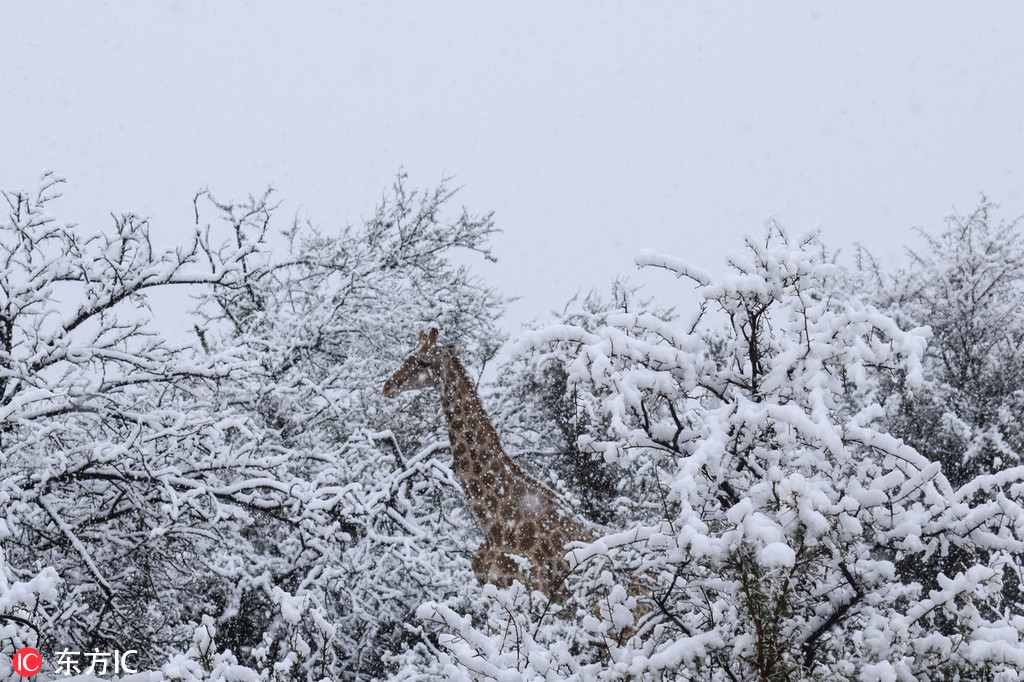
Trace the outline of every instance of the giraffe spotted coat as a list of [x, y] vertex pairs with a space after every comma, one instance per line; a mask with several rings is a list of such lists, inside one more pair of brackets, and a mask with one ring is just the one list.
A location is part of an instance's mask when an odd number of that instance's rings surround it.
[[478, 581], [507, 588], [515, 578], [526, 583], [525, 575], [512, 555], [528, 560], [530, 584], [550, 597], [558, 598], [570, 566], [565, 559], [566, 545], [574, 541], [590, 542], [598, 535], [589, 524], [571, 511], [552, 490], [533, 477], [507, 455], [472, 381], [457, 356], [455, 345], [437, 345], [437, 329], [420, 334], [418, 348], [384, 385], [384, 395], [395, 396], [406, 390], [432, 386], [438, 389], [447, 426], [456, 471], [468, 500], [483, 529], [484, 541], [473, 558], [473, 569]]

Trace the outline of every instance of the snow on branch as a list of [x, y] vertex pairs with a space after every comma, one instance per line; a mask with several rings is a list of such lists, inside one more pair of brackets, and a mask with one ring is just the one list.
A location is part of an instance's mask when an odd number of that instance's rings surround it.
[[634, 259], [638, 267], [659, 267], [676, 273], [677, 278], [687, 277], [703, 286], [709, 286], [713, 280], [711, 276], [701, 269], [681, 259], [661, 254], [652, 250], [641, 250]]

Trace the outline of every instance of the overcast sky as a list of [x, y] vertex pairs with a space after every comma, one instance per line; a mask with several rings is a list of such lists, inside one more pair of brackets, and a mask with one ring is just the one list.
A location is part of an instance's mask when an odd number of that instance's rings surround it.
[[479, 212], [494, 210], [503, 233], [494, 244], [499, 263], [480, 272], [508, 294], [522, 296], [507, 319], [508, 330], [561, 304], [578, 289], [603, 288], [616, 275], [634, 271], [632, 257], [640, 248], [656, 248], [719, 272], [726, 253], [774, 216], [795, 232], [820, 225], [829, 244], [845, 248], [857, 240], [877, 251], [895, 253], [914, 225], [935, 227], [954, 209], [971, 210], [983, 190], [1013, 215], [1024, 213], [1024, 7], [1018, 3], [621, 3], [510, 3], [300, 3], [236, 2], [10, 3], [4, 8], [0, 58], [0, 188], [31, 188], [45, 169], [69, 179], [58, 213], [92, 231], [110, 225], [108, 212], [135, 211], [150, 216], [162, 235], [191, 226], [191, 198], [204, 186], [221, 199], [241, 198], [273, 184], [288, 216], [299, 209], [324, 228], [366, 218], [401, 167], [415, 186], [432, 186], [445, 175], [456, 176], [462, 203]]

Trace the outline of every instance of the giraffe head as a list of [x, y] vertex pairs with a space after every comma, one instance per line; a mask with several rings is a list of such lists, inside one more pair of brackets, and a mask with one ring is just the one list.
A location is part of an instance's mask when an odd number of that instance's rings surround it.
[[437, 345], [438, 329], [432, 329], [420, 333], [417, 348], [406, 360], [396, 372], [386, 382], [383, 388], [384, 395], [393, 398], [404, 391], [434, 386], [439, 373], [439, 368], [442, 360], [450, 355], [454, 349], [453, 345]]

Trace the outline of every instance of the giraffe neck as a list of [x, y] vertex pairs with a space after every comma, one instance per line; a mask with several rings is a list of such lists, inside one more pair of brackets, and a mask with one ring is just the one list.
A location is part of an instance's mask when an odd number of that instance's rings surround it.
[[437, 384], [440, 392], [442, 407], [447, 425], [456, 471], [471, 504], [486, 532], [490, 525], [490, 517], [497, 504], [511, 489], [511, 482], [519, 468], [503, 450], [499, 437], [467, 372], [459, 360], [453, 356], [446, 359], [440, 367], [440, 380]]

